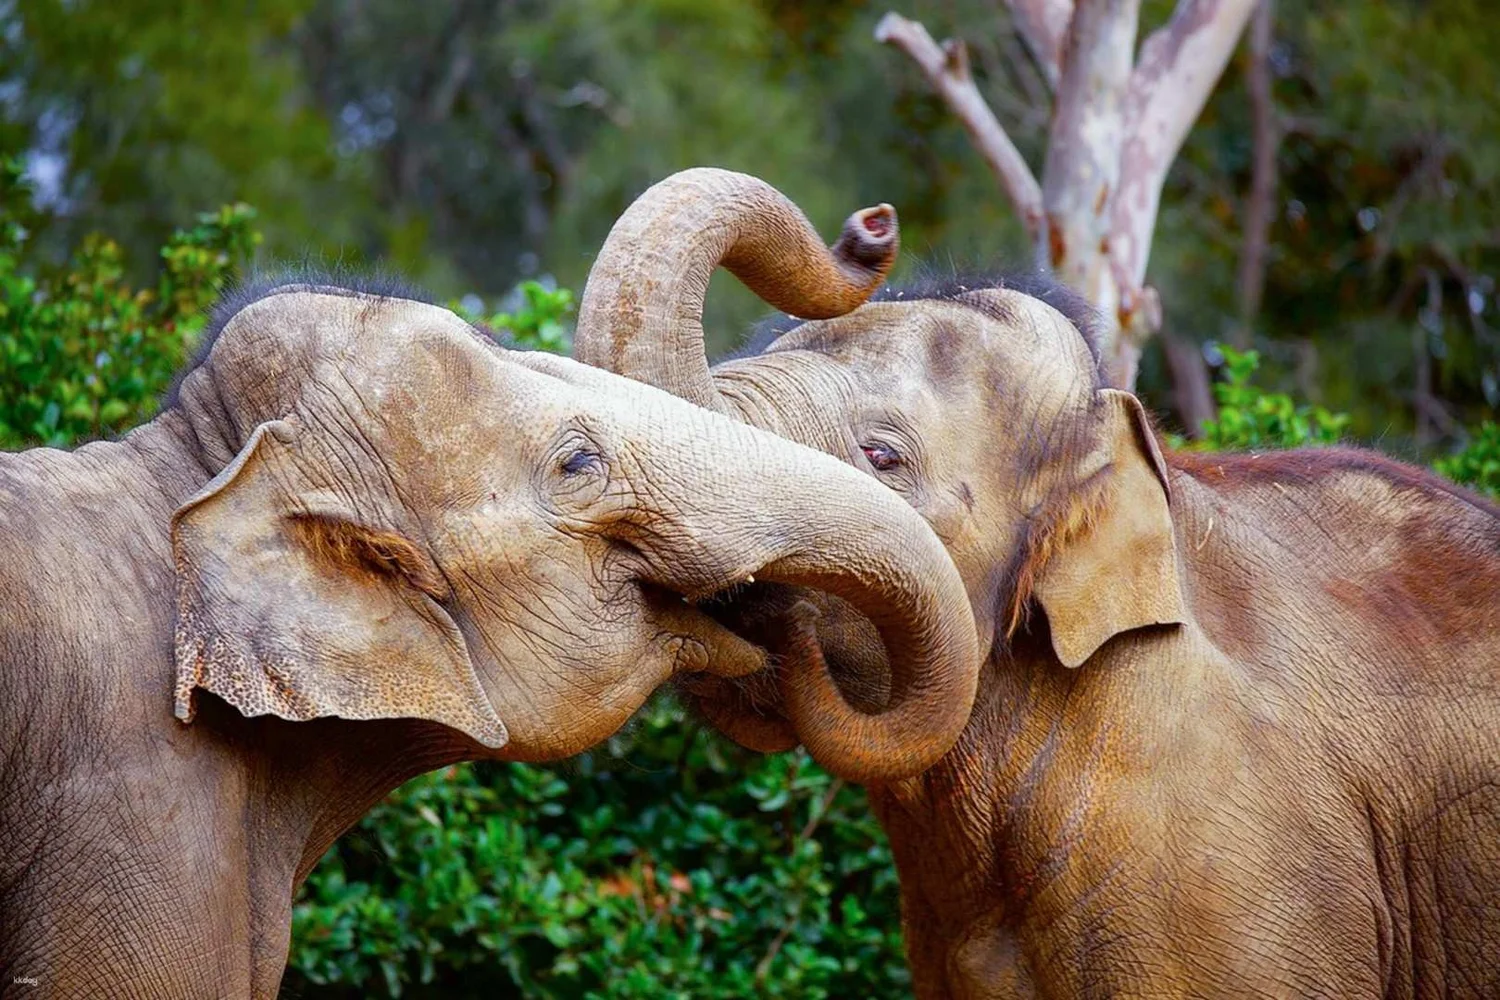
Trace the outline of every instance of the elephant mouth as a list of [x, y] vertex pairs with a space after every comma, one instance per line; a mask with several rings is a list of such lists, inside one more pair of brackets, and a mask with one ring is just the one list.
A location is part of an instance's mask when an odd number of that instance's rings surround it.
[[695, 607], [731, 633], [770, 654], [763, 669], [740, 676], [728, 677], [707, 672], [678, 676], [676, 686], [694, 709], [740, 744], [769, 752], [792, 748], [799, 742], [782, 706], [781, 681], [787, 667], [798, 618], [795, 607], [804, 601], [813, 604], [820, 614], [813, 628], [820, 652], [836, 685], [849, 703], [863, 712], [881, 712], [890, 702], [891, 672], [875, 625], [839, 597], [805, 587], [766, 582], [734, 584], [692, 603]]
[[711, 675], [729, 678], [762, 672], [772, 657], [772, 651], [728, 626], [710, 612], [723, 590], [699, 597], [653, 582], [637, 578], [629, 582], [638, 600], [642, 599], [650, 610], [649, 617], [656, 629], [653, 645], [668, 652], [670, 660], [670, 679]]
[[740, 582], [721, 589], [693, 603], [707, 615], [742, 638], [774, 653], [784, 647], [789, 635], [792, 607], [807, 593], [807, 589], [778, 583], [754, 582]]

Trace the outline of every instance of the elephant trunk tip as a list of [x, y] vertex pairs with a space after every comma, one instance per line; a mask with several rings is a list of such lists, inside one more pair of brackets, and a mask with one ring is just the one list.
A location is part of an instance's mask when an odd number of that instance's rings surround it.
[[839, 239], [832, 249], [836, 256], [884, 277], [894, 263], [899, 246], [899, 226], [895, 210], [890, 204], [881, 204], [856, 211], [846, 220]]
[[821, 295], [804, 295], [797, 316], [808, 319], [826, 319], [845, 314], [867, 299], [879, 288], [893, 266], [899, 250], [899, 225], [895, 209], [886, 202], [854, 212], [846, 219], [838, 239], [828, 250], [844, 281], [824, 285]]

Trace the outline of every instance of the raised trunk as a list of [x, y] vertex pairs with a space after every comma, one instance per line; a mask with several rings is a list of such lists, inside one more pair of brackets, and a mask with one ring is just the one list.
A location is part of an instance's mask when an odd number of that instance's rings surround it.
[[713, 168], [695, 168], [672, 175], [643, 193], [614, 225], [591, 270], [579, 311], [575, 358], [663, 388], [698, 405], [719, 409], [708, 371], [701, 322], [704, 299], [712, 273], [721, 263], [770, 305], [802, 318], [828, 318], [852, 311], [879, 287], [895, 258], [899, 238], [894, 210], [886, 204], [865, 209], [850, 216], [837, 243], [826, 248], [800, 210], [770, 185], [746, 175]]

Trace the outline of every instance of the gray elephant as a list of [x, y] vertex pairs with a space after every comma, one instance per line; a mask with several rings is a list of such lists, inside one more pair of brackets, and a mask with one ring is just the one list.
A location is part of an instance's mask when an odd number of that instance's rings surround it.
[[[844, 464], [677, 400], [664, 392], [557, 357], [505, 351], [450, 312], [407, 298], [302, 284], [253, 291], [229, 304], [157, 418], [116, 441], [0, 456], [0, 966], [4, 989], [70, 997], [273, 997], [287, 956], [293, 891], [336, 837], [406, 777], [469, 757], [546, 761], [605, 739], [667, 678], [692, 671], [741, 674], [764, 667], [767, 653], [730, 633], [693, 603], [754, 576], [838, 592], [880, 624], [887, 642], [916, 661], [914, 696], [868, 721], [895, 741], [919, 719], [950, 720], [948, 740], [963, 724], [948, 706], [973, 697], [978, 659], [961, 582], [936, 537], [903, 503]], [[838, 701], [814, 659], [788, 658], [813, 698]], [[929, 765], [932, 740], [927, 755], [890, 743], [892, 757]]]
[[[798, 291], [849, 268], [847, 253], [824, 251], [800, 211], [760, 181], [720, 171], [688, 171], [653, 188], [623, 216], [600, 255], [583, 300], [578, 356], [835, 455], [886, 485], [924, 515], [963, 575], [985, 664], [965, 733], [937, 765], [916, 779], [881, 781], [877, 749], [828, 758], [841, 773], [865, 780], [898, 862], [906, 945], [918, 997], [1500, 996], [1500, 508], [1424, 471], [1352, 448], [1237, 455], [1165, 452], [1138, 399], [1105, 384], [1085, 306], [1048, 282], [963, 284], [887, 295], [837, 319], [797, 323], [758, 353], [707, 368], [698, 316], [707, 276], [721, 260], [771, 303], [803, 318]], [[826, 743], [815, 717], [786, 705], [808, 676], [767, 672], [740, 681], [712, 678], [692, 685], [707, 715], [733, 736], [762, 749]], [[791, 619], [800, 646], [819, 646], [851, 698], [879, 703], [885, 676], [902, 673], [848, 607], [822, 600], [822, 622]], [[787, 623], [757, 621], [794, 596], [763, 586], [743, 590], [718, 613], [773, 632]]]

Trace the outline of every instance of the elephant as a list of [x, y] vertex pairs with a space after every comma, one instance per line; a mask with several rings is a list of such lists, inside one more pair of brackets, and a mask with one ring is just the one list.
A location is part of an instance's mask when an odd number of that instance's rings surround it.
[[[226, 302], [156, 418], [116, 440], [0, 456], [0, 989], [58, 997], [274, 997], [288, 953], [293, 893], [334, 839], [407, 777], [468, 758], [550, 761], [606, 739], [669, 677], [697, 671], [731, 675], [763, 669], [769, 654], [720, 625], [699, 604], [756, 576], [836, 593], [876, 620], [892, 651], [915, 661], [908, 699], [867, 714], [844, 704], [814, 658], [777, 657], [807, 681], [808, 726], [847, 715], [912, 773], [929, 765], [959, 736], [980, 665], [962, 582], [940, 542], [916, 513], [848, 465], [640, 384], [554, 355], [507, 350], [450, 311], [373, 285], [339, 287], [309, 281], [252, 288]], [[915, 747], [897, 741], [920, 724], [933, 727]]]
[[[833, 455], [886, 485], [920, 512], [946, 546], [965, 583], [984, 663], [968, 722], [955, 746], [919, 776], [880, 781], [873, 751], [842, 762], [844, 774], [863, 779], [896, 858], [906, 953], [920, 1000], [1037, 997], [1500, 996], [1500, 507], [1426, 471], [1350, 446], [1233, 455], [1167, 449], [1138, 397], [1107, 383], [1089, 307], [1042, 276], [887, 290], [845, 315], [818, 320], [798, 304], [799, 289], [849, 267], [846, 251], [824, 248], [800, 210], [768, 185], [746, 176], [701, 168], [664, 179], [628, 208], [600, 251], [584, 294], [576, 356]], [[763, 609], [802, 599], [770, 585], [741, 589], [718, 614], [742, 632], [805, 629], [850, 700], [879, 698], [888, 664], [856, 613], [824, 600], [817, 616], [765, 623]], [[772, 663], [742, 680], [710, 678], [690, 686], [709, 720], [748, 746], [768, 751], [823, 739], [782, 705], [806, 679]], [[707, 275], [721, 262], [789, 318], [765, 346], [708, 368], [699, 309]]]

